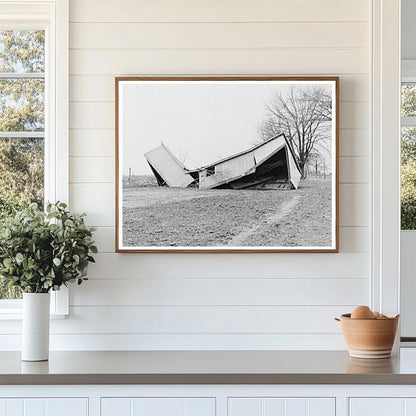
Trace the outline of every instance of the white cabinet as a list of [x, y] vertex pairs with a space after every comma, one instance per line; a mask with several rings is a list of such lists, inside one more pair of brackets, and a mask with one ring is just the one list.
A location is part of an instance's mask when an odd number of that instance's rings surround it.
[[350, 398], [350, 416], [407, 416], [416, 415], [416, 398]]
[[397, 398], [350, 398], [350, 416], [405, 416], [405, 399]]
[[2, 398], [0, 401], [0, 416], [81, 416], [88, 416], [88, 398]]
[[101, 398], [101, 416], [211, 416], [215, 415], [215, 398]]
[[350, 398], [350, 412], [349, 416], [409, 416], [416, 415], [416, 398], [377, 398]]
[[135, 385], [41, 385], [37, 386], [23, 385], [0, 385], [0, 416], [336, 416], [416, 416], [416, 385], [242, 385], [168, 385]]
[[335, 416], [335, 398], [228, 398], [228, 416]]

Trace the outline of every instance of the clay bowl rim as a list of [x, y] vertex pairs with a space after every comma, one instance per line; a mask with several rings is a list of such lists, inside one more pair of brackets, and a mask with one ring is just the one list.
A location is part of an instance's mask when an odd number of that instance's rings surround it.
[[400, 314], [393, 315], [380, 318], [351, 318], [351, 313], [341, 314], [341, 319], [351, 320], [356, 321], [379, 321], [394, 320], [398, 320], [400, 316]]

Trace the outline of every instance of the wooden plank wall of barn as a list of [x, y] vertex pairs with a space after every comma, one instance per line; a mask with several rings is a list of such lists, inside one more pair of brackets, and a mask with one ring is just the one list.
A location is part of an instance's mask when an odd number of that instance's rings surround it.
[[[226, 1], [70, 0], [70, 205], [73, 210], [88, 212], [88, 223], [98, 227], [97, 242], [100, 250], [96, 265], [90, 268], [90, 281], [70, 291], [70, 318], [52, 322], [52, 349], [343, 349], [344, 343], [339, 328], [333, 318], [361, 304], [369, 304], [370, 272], [370, 191], [371, 141], [370, 137], [371, 31], [371, 0], [238, 0]], [[114, 249], [115, 215], [114, 76], [155, 75], [317, 75], [340, 76], [340, 254], [115, 254]], [[8, 329], [12, 337], [18, 337], [20, 326], [15, 324]]]

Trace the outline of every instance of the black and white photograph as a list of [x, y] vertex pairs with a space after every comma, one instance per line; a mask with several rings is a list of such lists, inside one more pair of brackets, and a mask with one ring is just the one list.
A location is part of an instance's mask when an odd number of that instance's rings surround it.
[[338, 135], [338, 77], [292, 78], [270, 77], [122, 77], [116, 79], [116, 143], [117, 147], [116, 174], [116, 199], [117, 213], [116, 243], [118, 252], [175, 251], [243, 251], [303, 251], [337, 252], [337, 241], [338, 181], [337, 141]]

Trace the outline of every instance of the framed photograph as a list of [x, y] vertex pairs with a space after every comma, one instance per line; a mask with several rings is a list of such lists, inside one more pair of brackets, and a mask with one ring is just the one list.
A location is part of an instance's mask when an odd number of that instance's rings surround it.
[[116, 83], [116, 252], [338, 252], [338, 77], [117, 77]]

